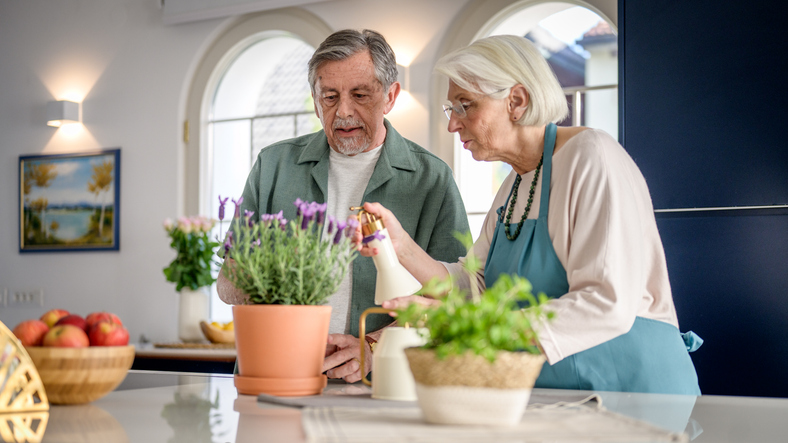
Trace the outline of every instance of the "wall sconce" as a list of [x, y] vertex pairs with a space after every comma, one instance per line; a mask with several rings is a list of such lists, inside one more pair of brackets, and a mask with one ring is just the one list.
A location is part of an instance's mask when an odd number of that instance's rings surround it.
[[409, 81], [410, 83], [409, 67], [397, 64], [397, 69], [398, 73], [397, 77], [397, 81], [401, 84], [401, 89], [407, 92], [410, 88]]
[[59, 127], [68, 124], [81, 122], [81, 107], [80, 103], [66, 100], [61, 100], [57, 101], [51, 101], [47, 103], [47, 110], [46, 117], [48, 126]]

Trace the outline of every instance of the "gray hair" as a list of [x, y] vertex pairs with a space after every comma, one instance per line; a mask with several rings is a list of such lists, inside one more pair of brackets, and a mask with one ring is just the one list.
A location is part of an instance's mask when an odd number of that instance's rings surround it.
[[[474, 93], [489, 94], [495, 99], [501, 99], [507, 95], [511, 87], [518, 84], [523, 85], [529, 94], [529, 104], [522, 118], [517, 122], [521, 125], [541, 126], [551, 122], [557, 123], [565, 118], [568, 113], [567, 101], [558, 80], [545, 59], [527, 38], [510, 35], [500, 35], [477, 40], [470, 45], [455, 51], [441, 58], [436, 64], [435, 71], [446, 76], [451, 81], [461, 88]], [[494, 94], [490, 94], [501, 89], [506, 90]]]
[[317, 79], [316, 71], [324, 62], [344, 60], [362, 51], [369, 51], [375, 70], [375, 76], [382, 86], [385, 93], [393, 83], [397, 81], [397, 67], [395, 55], [393, 51], [382, 35], [375, 31], [365, 29], [360, 32], [356, 30], [347, 29], [335, 32], [325, 39], [316, 50], [309, 62], [308, 78], [313, 95]]

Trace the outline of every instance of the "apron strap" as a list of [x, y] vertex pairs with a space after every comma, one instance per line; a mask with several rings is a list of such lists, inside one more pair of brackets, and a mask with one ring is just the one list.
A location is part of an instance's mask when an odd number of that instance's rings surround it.
[[547, 219], [549, 207], [549, 196], [551, 179], [552, 159], [556, 138], [557, 128], [554, 123], [550, 123], [546, 126], [545, 133], [543, 156], [543, 164], [540, 179], [542, 183], [541, 188], [539, 218]]

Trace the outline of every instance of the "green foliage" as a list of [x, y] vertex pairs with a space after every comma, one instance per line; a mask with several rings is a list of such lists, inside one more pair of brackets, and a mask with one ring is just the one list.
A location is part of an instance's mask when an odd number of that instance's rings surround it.
[[[414, 303], [397, 311], [399, 324], [407, 323], [428, 330], [426, 349], [434, 349], [438, 358], [442, 359], [450, 355], [459, 355], [469, 351], [493, 361], [498, 351], [521, 351], [537, 354], [541, 353], [537, 345], [537, 334], [532, 325], [539, 319], [551, 319], [555, 313], [543, 311], [542, 306], [548, 299], [543, 293], [535, 297], [531, 292], [532, 287], [526, 278], [502, 274], [495, 284], [480, 294], [469, 294], [459, 289], [452, 279], [434, 279], [425, 285], [419, 293], [441, 299], [442, 303], [438, 305], [426, 306]], [[470, 255], [464, 266], [469, 277], [475, 274], [482, 264], [478, 259]], [[469, 248], [472, 243], [470, 233], [456, 236]]]
[[186, 218], [182, 216], [175, 225], [167, 219], [163, 225], [171, 239], [171, 246], [177, 253], [176, 258], [163, 271], [167, 281], [176, 283], [176, 290], [180, 291], [185, 287], [196, 290], [202, 287], [209, 286], [217, 279], [213, 278], [211, 265], [213, 261], [214, 249], [220, 244], [210, 240], [209, 235], [215, 221], [200, 217]]
[[234, 218], [230, 241], [224, 244], [228, 255], [233, 261], [232, 266], [223, 266], [225, 277], [237, 288], [250, 296], [250, 301], [255, 304], [306, 305], [323, 305], [338, 288], [356, 255], [355, 247], [348, 235], [356, 230], [348, 228], [345, 232], [345, 222], [339, 223], [342, 228], [337, 230], [332, 220], [324, 238], [324, 224], [315, 213], [306, 216], [302, 213], [294, 220], [288, 221], [281, 218], [281, 213], [276, 216], [264, 215], [261, 222], [253, 223], [248, 216]]

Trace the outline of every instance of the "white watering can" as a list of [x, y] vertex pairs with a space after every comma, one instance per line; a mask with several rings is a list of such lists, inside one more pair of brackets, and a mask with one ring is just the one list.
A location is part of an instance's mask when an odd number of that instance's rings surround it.
[[[426, 339], [420, 335], [418, 328], [404, 327], [385, 327], [373, 353], [373, 375], [371, 383], [364, 375], [362, 379], [364, 384], [372, 387], [372, 398], [388, 400], [413, 401], [417, 400], [414, 380], [404, 350], [409, 347], [417, 347], [422, 346], [426, 343]], [[365, 374], [365, 326], [366, 316], [371, 313], [387, 314], [395, 310], [374, 307], [368, 309], [361, 315], [359, 332], [361, 352], [360, 356], [361, 372]]]

